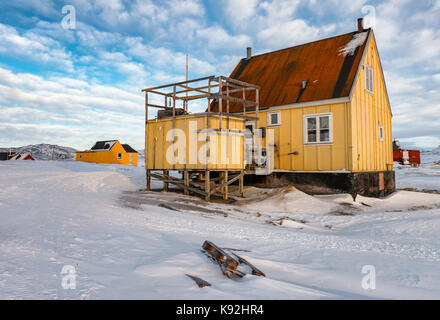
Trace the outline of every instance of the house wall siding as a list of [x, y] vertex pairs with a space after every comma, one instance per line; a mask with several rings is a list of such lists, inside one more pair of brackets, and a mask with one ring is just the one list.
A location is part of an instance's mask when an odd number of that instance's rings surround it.
[[[97, 163], [112, 164], [129, 165], [129, 155], [132, 154], [133, 160], [131, 165], [137, 166], [138, 160], [138, 153], [128, 153], [123, 149], [122, 145], [117, 141], [110, 151], [78, 152], [76, 154], [76, 161], [90, 162]], [[118, 153], [122, 153], [122, 160], [117, 160]]]
[[[274, 142], [275, 146], [274, 169], [279, 170], [310, 171], [333, 171], [348, 170], [351, 165], [351, 160], [348, 146], [350, 127], [348, 112], [349, 107], [349, 103], [338, 103], [334, 104], [322, 105], [306, 107], [285, 109], [281, 110], [281, 125], [276, 127], [270, 127], [267, 129], [274, 129]], [[304, 116], [315, 114], [325, 114], [331, 112], [333, 123], [333, 142], [328, 144], [308, 145], [304, 143]], [[272, 111], [270, 109], [258, 113], [258, 127], [267, 127], [267, 113]], [[298, 155], [293, 155], [292, 152], [298, 152]], [[250, 116], [256, 116], [253, 112]]]
[[[392, 170], [393, 159], [392, 158], [392, 116], [391, 112], [379, 57], [376, 46], [374, 35], [372, 35], [359, 71], [359, 74], [353, 89], [353, 93], [350, 105], [351, 129], [352, 142], [350, 146], [353, 162], [350, 170], [355, 172]], [[365, 64], [368, 64], [373, 70], [373, 93], [366, 92]], [[379, 126], [383, 126], [383, 140], [380, 142], [379, 131]]]
[[[185, 155], [186, 163], [179, 163], [173, 164], [167, 161], [167, 152], [174, 142], [166, 140], [167, 132], [172, 131], [173, 126], [173, 122], [172, 118], [165, 118], [154, 120], [149, 120], [146, 125], [146, 154], [145, 165], [146, 169], [167, 170], [203, 170], [207, 169], [212, 170], [241, 170], [245, 169], [243, 147], [244, 144], [242, 136], [234, 136], [232, 132], [228, 137], [225, 131], [222, 135], [217, 132], [210, 133], [211, 141], [210, 153], [211, 161], [206, 165], [202, 159], [198, 157], [194, 162], [189, 159], [195, 156], [196, 151], [198, 156], [204, 152], [200, 150], [205, 146], [205, 139], [203, 134], [190, 135], [190, 122], [197, 122], [197, 130], [199, 131], [207, 128], [212, 129], [220, 129], [219, 116], [209, 116], [207, 125], [207, 116], [199, 116], [189, 115], [175, 118], [175, 128], [182, 130], [185, 135]], [[231, 115], [228, 120], [227, 116], [222, 116], [222, 129], [228, 128], [227, 122], [229, 121], [229, 129], [240, 131], [244, 129], [244, 120], [240, 118], [235, 118]], [[224, 157], [229, 154], [229, 158], [222, 162], [222, 142], [220, 143], [221, 135], [225, 139], [229, 139], [229, 143], [223, 144], [229, 147], [229, 152], [223, 152]], [[195, 136], [196, 140], [202, 139], [195, 144], [195, 151], [190, 146], [190, 140]], [[217, 145], [214, 139], [218, 139]], [[179, 143], [177, 135], [176, 142]], [[178, 156], [177, 150], [175, 155]]]

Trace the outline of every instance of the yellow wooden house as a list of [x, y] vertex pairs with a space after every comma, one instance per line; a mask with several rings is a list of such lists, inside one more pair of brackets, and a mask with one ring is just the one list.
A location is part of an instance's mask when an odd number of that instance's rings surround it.
[[[241, 60], [228, 78], [209, 78], [209, 85], [193, 89], [190, 82], [174, 83], [174, 91], [164, 96], [185, 101], [205, 95], [210, 101], [204, 117], [209, 120], [209, 114], [214, 114], [220, 118], [241, 117], [241, 123], [236, 119], [234, 126], [273, 132], [273, 171], [267, 175], [254, 174], [249, 165], [241, 163], [239, 168], [245, 171], [245, 183], [272, 187], [290, 184], [310, 193], [329, 193], [340, 192], [376, 196], [387, 195], [395, 190], [395, 175], [393, 169], [392, 140], [392, 114], [382, 67], [373, 30], [363, 28], [363, 20], [358, 18], [358, 29], [353, 32], [284, 49], [252, 56], [249, 47], [247, 57]], [[162, 123], [166, 122], [175, 129], [177, 116], [175, 110], [172, 117], [146, 121], [146, 168], [148, 177], [148, 170], [185, 170], [196, 171], [202, 169], [192, 166], [184, 165], [178, 168], [162, 160], [166, 151], [153, 146], [154, 141], [165, 141]], [[224, 131], [226, 119], [222, 122], [217, 120], [206, 121], [207, 127], [220, 132]], [[157, 93], [157, 88], [146, 89], [146, 107], [155, 106], [148, 103], [148, 93]], [[212, 79], [217, 79], [218, 93], [212, 94]], [[229, 170], [208, 165], [205, 170]], [[181, 119], [190, 117], [184, 106]], [[188, 96], [189, 89], [197, 91], [198, 95]], [[181, 122], [180, 127], [188, 129], [188, 125]], [[176, 91], [176, 86], [187, 90]], [[169, 103], [162, 108], [169, 109]]]
[[131, 147], [127, 144], [122, 144], [117, 140], [108, 140], [106, 141], [97, 141], [93, 147], [89, 150], [84, 151], [76, 152], [76, 161], [80, 161], [98, 163], [113, 164], [128, 165], [132, 165], [137, 166], [138, 162], [138, 152]]

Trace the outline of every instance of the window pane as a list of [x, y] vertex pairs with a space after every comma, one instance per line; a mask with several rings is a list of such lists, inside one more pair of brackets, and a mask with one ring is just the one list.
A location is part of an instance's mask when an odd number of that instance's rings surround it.
[[373, 71], [371, 67], [370, 70], [370, 78], [369, 76], [370, 80], [370, 90], [372, 93], [373, 89], [373, 74], [372, 70]]
[[308, 118], [307, 121], [307, 129], [310, 130], [316, 129], [316, 118]]
[[308, 142], [317, 142], [316, 139], [316, 130], [310, 130], [312, 131], [308, 131]]
[[370, 90], [370, 86], [369, 88], [370, 84], [369, 77], [370, 73], [369, 72], [370, 70], [368, 66], [366, 68], [366, 89], [369, 90]]
[[329, 129], [329, 118], [328, 116], [324, 116], [319, 118], [320, 122], [320, 129]]
[[370, 90], [370, 69], [368, 66], [367, 71], [367, 90]]
[[271, 113], [271, 124], [276, 125], [274, 124], [278, 124], [278, 115], [277, 113], [273, 113], [272, 115]]
[[327, 142], [331, 141], [329, 139], [329, 130], [327, 129], [323, 130], [320, 130], [320, 142]]

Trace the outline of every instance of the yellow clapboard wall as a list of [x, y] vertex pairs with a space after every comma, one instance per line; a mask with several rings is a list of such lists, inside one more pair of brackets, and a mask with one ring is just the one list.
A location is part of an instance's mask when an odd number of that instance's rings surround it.
[[[385, 83], [374, 36], [371, 36], [354, 88], [352, 97], [350, 110], [352, 145], [351, 156], [353, 160], [353, 165], [351, 170], [356, 172], [369, 171], [379, 171], [392, 170], [393, 166], [392, 135], [392, 116]], [[366, 63], [373, 69], [373, 94], [370, 93], [365, 90], [366, 87], [365, 68]], [[379, 127], [382, 126], [384, 134], [382, 142], [379, 137]]]
[[[349, 170], [350, 164], [348, 156], [349, 151], [347, 142], [348, 134], [347, 103], [337, 103], [339, 104], [324, 105], [308, 107], [281, 109], [281, 122], [280, 126], [268, 127], [267, 130], [274, 130], [274, 169], [278, 170], [301, 171], [324, 171]], [[325, 114], [332, 114], [333, 126], [333, 143], [319, 145], [311, 144], [309, 145], [304, 143], [304, 115]], [[258, 127], [267, 127], [267, 113], [275, 110], [271, 109], [259, 112]], [[266, 143], [265, 138], [262, 143]], [[292, 153], [298, 153], [296, 156]]]
[[[173, 118], [168, 118], [157, 119], [148, 121], [146, 127], [146, 156], [145, 163], [146, 169], [165, 170], [181, 170], [185, 169], [192, 170], [242, 170], [245, 168], [243, 151], [244, 147], [243, 137], [241, 132], [244, 128], [244, 119], [237, 117], [229, 116], [229, 121], [227, 116], [211, 115], [208, 117], [205, 115], [188, 115], [186, 116], [179, 116], [175, 118], [174, 126], [184, 134], [183, 139], [185, 139], [184, 144], [179, 144], [180, 135], [176, 132], [175, 137], [176, 144], [185, 146], [184, 151], [180, 150], [181, 154], [186, 154], [182, 161], [178, 161], [179, 157], [179, 150], [173, 149], [173, 137], [172, 133], [173, 125]], [[202, 131], [208, 128], [216, 131], [212, 131], [209, 135], [210, 143], [209, 160], [207, 165], [203, 158], [204, 152], [206, 145], [205, 138], [207, 133]], [[190, 147], [190, 139], [195, 138], [194, 148]], [[175, 164], [167, 160], [174, 158], [170, 154], [175, 153]], [[223, 133], [219, 133], [221, 118]], [[195, 135], [190, 133], [195, 131], [195, 123], [197, 131]], [[222, 150], [222, 145], [230, 150]], [[229, 128], [229, 135], [225, 129]], [[221, 139], [224, 139], [224, 143], [220, 143]]]

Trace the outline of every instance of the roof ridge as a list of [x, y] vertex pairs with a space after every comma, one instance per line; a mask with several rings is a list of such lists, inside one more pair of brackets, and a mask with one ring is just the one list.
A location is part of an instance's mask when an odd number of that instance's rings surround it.
[[[354, 31], [350, 32], [334, 36], [326, 38], [320, 39], [313, 41], [285, 48], [267, 52], [259, 54], [253, 55], [249, 60], [253, 59], [252, 58], [261, 56], [278, 52], [286, 50], [289, 50], [294, 48], [303, 46], [319, 42], [329, 40], [336, 38], [345, 36], [350, 34], [354, 34], [352, 35], [359, 33], [358, 31]], [[363, 33], [364, 32], [368, 32], [373, 29], [369, 28], [368, 29], [364, 29]], [[240, 60], [246, 59], [248, 58], [243, 58]]]
[[[355, 31], [278, 50], [257, 55], [248, 60], [242, 58], [231, 73], [230, 77], [249, 83], [255, 84], [260, 86], [259, 100], [260, 108], [285, 105], [297, 102], [304, 102], [324, 100], [349, 96], [360, 67], [360, 63], [366, 51], [369, 40], [373, 34], [372, 28], [361, 31]], [[340, 54], [340, 50], [353, 41], [359, 35], [366, 35], [361, 44], [359, 40], [350, 47], [355, 47], [353, 52], [346, 55]], [[306, 84], [306, 88], [302, 88], [304, 79], [310, 80]], [[229, 111], [231, 111], [237, 106], [233, 104]], [[248, 95], [253, 99], [252, 92]]]

